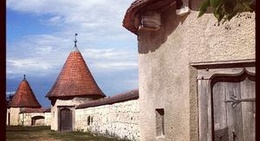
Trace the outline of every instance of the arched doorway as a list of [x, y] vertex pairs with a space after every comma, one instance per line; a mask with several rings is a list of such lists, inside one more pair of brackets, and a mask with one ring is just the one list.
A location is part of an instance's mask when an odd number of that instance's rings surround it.
[[72, 131], [72, 110], [68, 108], [64, 107], [66, 108], [61, 108], [59, 114], [60, 112], [59, 117], [59, 130], [62, 131]]
[[44, 116], [36, 116], [32, 117], [31, 121], [31, 125], [44, 125]]

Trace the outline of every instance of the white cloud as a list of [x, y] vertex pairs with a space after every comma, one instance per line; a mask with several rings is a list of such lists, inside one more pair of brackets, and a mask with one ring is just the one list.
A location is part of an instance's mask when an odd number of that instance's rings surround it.
[[[137, 58], [137, 41], [136, 36], [125, 29], [122, 25], [123, 18], [127, 9], [134, 0], [93, 0], [89, 1], [79, 0], [19, 0], [7, 0], [7, 9], [26, 15], [35, 16], [42, 28], [38, 30], [44, 30], [43, 26], [55, 28], [55, 32], [49, 33], [48, 34], [44, 32], [35, 34], [28, 34], [21, 39], [17, 39], [14, 41], [7, 41], [7, 78], [14, 78], [15, 74], [19, 77], [24, 74], [37, 76], [42, 75], [53, 75], [51, 79], [55, 79], [60, 71], [74, 45], [74, 33], [78, 33], [77, 40], [78, 40], [77, 45], [93, 75], [98, 78], [99, 84], [107, 86], [107, 91], [112, 91], [113, 88], [119, 91], [121, 87], [129, 88], [136, 87], [138, 82], [137, 75], [130, 79], [129, 75], [137, 72], [138, 63]], [[117, 78], [118, 76], [117, 84], [111, 86], [114, 80], [109, 78], [109, 80], [104, 80], [103, 76], [114, 75], [115, 73]], [[127, 75], [127, 78], [123, 79], [123, 75]], [[127, 74], [123, 74], [126, 72], [130, 72]], [[121, 86], [121, 84], [127, 85], [125, 86]]]
[[[9, 46], [7, 53], [7, 75], [25, 74], [29, 73], [37, 75], [41, 74], [42, 75], [50, 73], [59, 72], [66, 60], [70, 52], [73, 48], [73, 43], [66, 40], [61, 37], [57, 37], [50, 35], [40, 35], [38, 36], [30, 36], [26, 37], [21, 41], [13, 44]], [[137, 51], [130, 47], [108, 48], [90, 48], [78, 47], [83, 56], [89, 68], [93, 71], [101, 71], [102, 69], [103, 73], [131, 69], [137, 69], [138, 65], [137, 56]]]
[[[57, 0], [53, 1], [47, 0], [7, 0], [7, 8], [17, 11], [39, 15], [47, 14], [52, 15], [48, 21], [58, 21], [62, 24], [76, 24], [82, 27], [86, 26], [95, 27], [103, 26], [112, 27], [116, 25], [121, 25], [124, 14], [130, 4], [131, 4], [132, 0], [94, 0], [90, 1], [74, 0], [73, 1], [69, 0]], [[116, 22], [109, 22], [114, 21]]]
[[42, 75], [46, 75], [51, 72], [53, 71], [54, 65], [51, 64], [51, 63], [40, 60], [31, 59], [27, 58], [28, 59], [11, 59], [7, 60], [7, 77], [12, 77], [13, 75], [17, 75], [26, 74], [42, 76]]
[[6, 95], [10, 95], [15, 93], [17, 91], [8, 91], [7, 90]]
[[137, 53], [130, 48], [125, 48], [121, 47], [123, 48], [119, 48], [99, 49], [92, 49], [94, 48], [88, 49], [84, 49], [82, 52], [83, 55], [87, 62], [92, 61], [90, 62], [92, 66], [89, 66], [93, 69], [97, 71], [102, 70], [103, 72], [105, 68], [106, 71], [115, 71], [131, 69], [136, 69], [138, 68]]
[[113, 70], [117, 71], [115, 70], [126, 69], [130, 69], [137, 68], [138, 64], [137, 66], [137, 63], [131, 62], [99, 62], [94, 64], [96, 68], [100, 68], [96, 70], [103, 69], [108, 69]]

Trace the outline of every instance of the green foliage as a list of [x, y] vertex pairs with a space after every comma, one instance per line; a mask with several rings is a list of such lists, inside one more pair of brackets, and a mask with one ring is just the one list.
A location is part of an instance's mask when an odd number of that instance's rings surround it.
[[243, 12], [251, 12], [255, 11], [255, 0], [205, 0], [201, 3], [200, 7], [198, 17], [201, 17], [208, 9], [210, 6], [213, 10], [213, 13], [216, 18], [217, 18], [218, 22], [224, 21], [223, 22], [223, 23], [228, 20], [228, 21], [234, 17], [236, 15]]

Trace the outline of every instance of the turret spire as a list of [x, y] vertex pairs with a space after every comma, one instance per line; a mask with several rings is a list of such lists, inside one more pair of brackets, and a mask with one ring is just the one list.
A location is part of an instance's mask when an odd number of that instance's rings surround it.
[[75, 38], [74, 43], [75, 43], [74, 47], [77, 47], [77, 41], [76, 36], [79, 34], [75, 33]]

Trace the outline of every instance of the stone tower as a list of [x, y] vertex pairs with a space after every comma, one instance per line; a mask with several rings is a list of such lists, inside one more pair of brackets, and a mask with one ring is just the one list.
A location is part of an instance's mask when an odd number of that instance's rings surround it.
[[24, 78], [20, 83], [14, 95], [14, 96], [10, 102], [7, 107], [7, 125], [23, 125], [23, 120], [21, 119], [19, 119], [19, 114], [23, 109], [28, 108], [41, 108], [41, 106], [37, 100], [29, 84], [24, 75]]
[[75, 38], [75, 45], [73, 49], [70, 53], [60, 73], [50, 91], [46, 95], [51, 101], [51, 108], [52, 118], [51, 129], [57, 131], [57, 130], [62, 131], [69, 131], [74, 129], [74, 120], [75, 106], [85, 102], [105, 97], [104, 93], [100, 89], [94, 79], [83, 58], [83, 57], [77, 47], [76, 40]]

